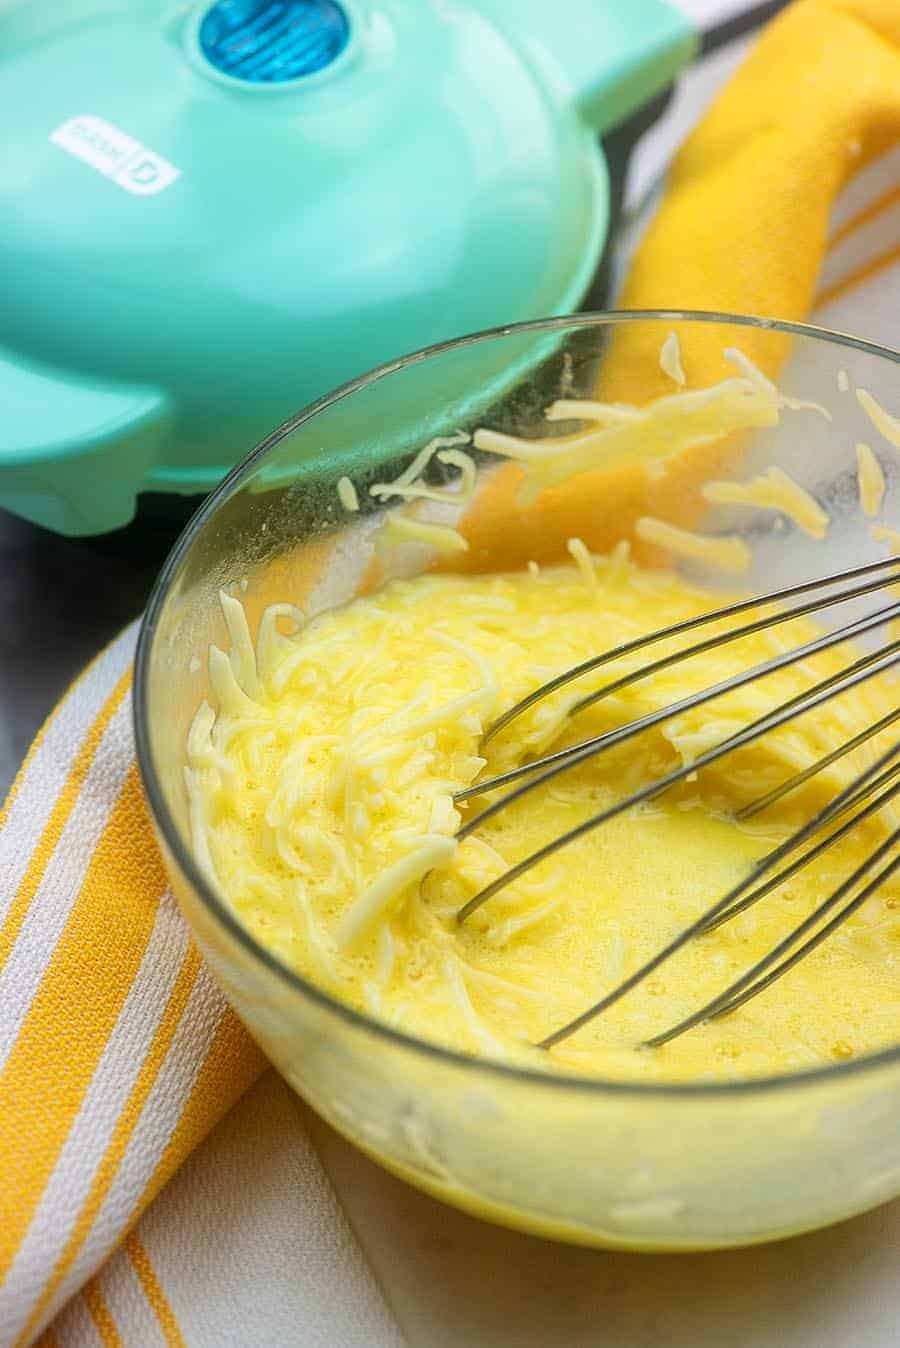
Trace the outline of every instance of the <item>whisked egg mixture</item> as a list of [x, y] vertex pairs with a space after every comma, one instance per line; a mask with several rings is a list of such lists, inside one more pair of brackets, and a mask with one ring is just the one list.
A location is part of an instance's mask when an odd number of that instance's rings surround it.
[[286, 604], [266, 613], [253, 645], [238, 600], [223, 596], [233, 649], [212, 652], [211, 677], [217, 706], [201, 705], [190, 734], [187, 777], [196, 856], [255, 938], [288, 965], [333, 995], [405, 1031], [473, 1055], [604, 1078], [673, 1081], [751, 1077], [845, 1060], [900, 1039], [900, 887], [889, 883], [787, 977], [728, 1017], [701, 1026], [659, 1049], [641, 1049], [642, 1041], [697, 1009], [768, 951], [871, 851], [898, 822], [888, 808], [748, 911], [689, 945], [612, 1009], [548, 1052], [532, 1046], [605, 994], [727, 891], [759, 859], [874, 759], [885, 742], [870, 741], [752, 820], [736, 824], [732, 813], [893, 709], [897, 685], [882, 675], [743, 749], [656, 799], [581, 837], [506, 887], [460, 927], [457, 909], [509, 866], [609, 804], [697, 755], [852, 659], [849, 649], [825, 652], [667, 723], [558, 776], [456, 843], [455, 831], [484, 801], [454, 805], [453, 794], [481, 778], [623, 723], [808, 640], [819, 629], [800, 619], [679, 664], [570, 717], [572, 702], [647, 657], [619, 661], [540, 702], [482, 749], [481, 733], [498, 715], [546, 679], [594, 654], [709, 609], [710, 597], [672, 572], [639, 568], [622, 545], [605, 558], [578, 551], [572, 564], [494, 575], [429, 574], [395, 582], [286, 634]]

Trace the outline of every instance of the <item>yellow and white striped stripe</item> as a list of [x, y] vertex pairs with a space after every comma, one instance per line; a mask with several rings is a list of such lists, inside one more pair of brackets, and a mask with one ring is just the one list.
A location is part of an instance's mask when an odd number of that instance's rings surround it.
[[224, 1344], [300, 1344], [325, 1348], [401, 1348], [403, 1337], [379, 1290], [309, 1139], [304, 1106], [271, 1070], [246, 1095], [153, 1203], [116, 1253], [68, 1304], [39, 1341], [40, 1348], [185, 1348], [218, 1348]]
[[[0, 1206], [0, 1344], [29, 1342], [102, 1264], [137, 1215], [189, 1150], [261, 1070], [262, 1058], [234, 1019], [200, 960], [170, 893], [147, 819], [134, 762], [130, 705], [130, 666], [137, 632], [132, 627], [110, 647], [74, 686], [40, 735], [8, 802], [0, 838], [3, 909], [0, 930]], [[73, 1332], [114, 1342], [100, 1282], [73, 1316]]]
[[85, 1348], [89, 1345], [99, 1345], [103, 1348], [116, 1348], [127, 1343], [146, 1348], [184, 1348], [185, 1340], [137, 1231], [131, 1231], [121, 1249], [114, 1254], [100, 1273], [87, 1284], [80, 1296], [75, 1297], [40, 1341], [42, 1348]]
[[[827, 325], [856, 328], [871, 337], [896, 345], [898, 338], [897, 314], [900, 308], [900, 144], [870, 164], [854, 178], [843, 193], [832, 216], [828, 247], [820, 273], [815, 304], [815, 317]], [[853, 320], [865, 313], [865, 325]]]

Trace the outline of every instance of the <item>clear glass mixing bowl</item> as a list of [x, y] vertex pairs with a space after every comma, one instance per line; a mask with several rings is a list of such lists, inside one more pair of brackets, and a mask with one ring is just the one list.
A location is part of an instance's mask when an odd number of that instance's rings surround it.
[[[704, 384], [729, 372], [719, 353], [731, 346], [778, 361], [782, 392], [826, 406], [832, 420], [814, 412], [785, 412], [778, 427], [733, 438], [728, 450], [742, 477], [777, 463], [824, 502], [832, 518], [827, 548], [784, 524], [773, 511], [697, 506], [704, 454], [675, 471], [673, 500], [695, 530], [741, 532], [753, 551], [748, 587], [786, 584], [885, 555], [857, 507], [855, 444], [862, 439], [877, 449], [889, 485], [880, 522], [899, 526], [897, 453], [874, 428], [853, 393], [862, 386], [890, 409], [900, 404], [900, 354], [855, 339], [802, 326], [706, 314], [628, 313], [533, 323], [448, 343], [383, 367], [313, 404], [279, 429], [233, 471], [190, 523], [167, 562], [149, 604], [138, 651], [135, 696], [138, 753], [149, 802], [174, 887], [200, 946], [235, 1008], [283, 1075], [330, 1123], [383, 1164], [429, 1192], [486, 1217], [569, 1241], [653, 1249], [711, 1248], [780, 1237], [835, 1221], [900, 1195], [900, 1048], [779, 1078], [732, 1083], [653, 1086], [561, 1077], [471, 1059], [388, 1028], [343, 1005], [283, 966], [251, 938], [225, 902], [206, 883], [192, 857], [182, 773], [187, 727], [200, 699], [209, 693], [205, 659], [209, 642], [228, 644], [217, 595], [222, 586], [237, 586], [252, 624], [270, 601], [293, 600], [312, 614], [343, 602], [355, 592], [371, 552], [370, 534], [385, 512], [365, 492], [366, 483], [394, 475], [432, 435], [483, 425], [527, 435], [547, 434], [542, 411], [554, 397], [605, 394], [638, 402], [668, 390], [657, 359], [665, 335], [677, 325], [688, 371], [702, 367]], [[595, 509], [579, 526], [595, 551], [629, 534], [636, 514], [653, 512], [655, 484], [642, 478], [612, 519]], [[550, 529], [522, 541], [523, 555], [553, 556], [564, 544]], [[359, 487], [364, 510], [350, 515], [340, 505], [335, 485], [346, 473]], [[429, 565], [428, 550], [409, 545], [399, 551], [407, 575]], [[722, 581], [692, 564], [690, 579], [714, 586]], [[480, 456], [479, 475], [498, 471], [488, 455]], [[475, 545], [465, 565], [489, 564]], [[503, 519], [501, 532], [515, 539], [516, 521]], [[898, 971], [885, 968], [886, 988]]]

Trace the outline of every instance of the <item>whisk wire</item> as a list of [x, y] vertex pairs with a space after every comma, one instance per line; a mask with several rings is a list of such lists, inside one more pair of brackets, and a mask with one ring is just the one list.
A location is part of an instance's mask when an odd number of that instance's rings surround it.
[[[737, 616], [748, 611], [872, 574], [900, 570], [900, 557], [892, 557], [776, 591], [742, 600], [642, 636], [580, 663], [549, 680], [516, 703], [491, 724], [482, 736], [482, 745], [486, 744], [515, 719], [538, 702], [567, 684], [596, 669], [662, 641], [685, 635], [703, 626]], [[855, 598], [894, 583], [897, 576], [887, 575], [872, 584], [825, 597], [799, 609], [782, 611], [772, 617], [771, 625]], [[739, 629], [722, 635], [726, 641], [748, 634], [748, 629]], [[697, 649], [692, 647], [680, 653], [679, 659], [689, 656]], [[612, 689], [612, 685], [601, 691], [599, 695], [608, 694]], [[642, 677], [648, 672], [645, 667], [638, 677]]]
[[880, 590], [895, 582], [893, 576], [889, 581], [882, 578], [875, 582], [801, 605], [789, 610], [770, 615], [743, 626], [717, 635], [695, 645], [660, 658], [583, 697], [572, 706], [569, 714], [574, 715], [588, 708], [604, 698], [654, 674], [681, 662], [760, 632], [806, 616], [821, 609]]
[[[641, 983], [692, 939], [703, 932], [707, 923], [742, 897], [748, 887], [770, 871], [795, 849], [812, 837], [838, 814], [853, 797], [900, 753], [900, 741], [897, 741], [795, 833], [760, 860], [746, 877], [739, 882], [695, 921], [681, 931], [653, 956], [602, 998], [540, 1042], [539, 1047], [550, 1049], [608, 1009]], [[856, 681], [872, 676], [871, 671], [863, 671]]]
[[[883, 793], [857, 814], [847, 821], [826, 838], [730, 908], [703, 925], [702, 934], [706, 934], [718, 928], [748, 909], [786, 882], [838, 842], [860, 823], [885, 806], [900, 789], [900, 783], [891, 790]], [[875, 782], [864, 788], [843, 806], [843, 812], [854, 807], [866, 795], [882, 786], [900, 773], [900, 762], [881, 774]]]
[[[469, 900], [458, 912], [457, 919], [460, 924], [497, 893], [545, 858], [634, 806], [654, 798], [676, 783], [716, 761], [724, 755], [748, 744], [800, 715], [819, 706], [900, 662], [900, 654], [892, 650], [875, 662], [864, 659], [858, 669], [853, 664], [838, 683], [829, 677], [824, 688], [813, 687], [804, 703], [798, 705], [793, 699], [787, 708], [776, 709], [694, 759], [592, 816], [514, 865]], [[458, 837], [463, 840], [475, 827], [535, 785], [556, 775], [560, 767], [542, 773], [483, 811], [459, 830]], [[862, 632], [889, 619], [882, 617], [868, 619]], [[831, 644], [846, 637], [833, 634]], [[628, 730], [642, 723], [634, 722], [622, 729]], [[574, 766], [570, 760], [561, 767]]]
[[[720, 994], [674, 1026], [646, 1041], [646, 1047], [661, 1047], [704, 1021], [727, 1014], [782, 976], [837, 928], [884, 882], [900, 863], [899, 855], [883, 871], [792, 956], [780, 964], [781, 958], [809, 932], [900, 842], [900, 829], [895, 829], [817, 908], [769, 952]], [[766, 978], [759, 977], [771, 970]]]
[[[756, 815], [794, 791], [825, 769], [876, 736], [900, 718], [900, 707], [887, 714], [872, 725], [859, 732], [850, 739], [823, 756], [807, 768], [798, 772], [768, 792], [735, 812], [734, 817], [737, 821], [743, 821]], [[900, 649], [900, 641], [890, 644], [885, 652]], [[874, 659], [870, 657], [870, 662], [874, 664]]]
[[[526, 781], [512, 792], [489, 805], [462, 826], [457, 836], [462, 840], [499, 811], [559, 773], [620, 744], [647, 730], [837, 645], [856, 638], [900, 616], [900, 603], [895, 602], [865, 617], [845, 625], [753, 667], [620, 726], [517, 767], [461, 790], [454, 795], [454, 802], [459, 803], [525, 777]], [[883, 651], [874, 657], [866, 656], [854, 668], [881, 657]], [[790, 706], [798, 705], [806, 695], [801, 694], [791, 700]], [[824, 682], [832, 683], [841, 678], [839, 673]], [[738, 732], [735, 740], [745, 732]]]
[[886, 883], [896, 871], [900, 862], [899, 857], [890, 863], [867, 884], [862, 891], [832, 918], [828, 923], [805, 942], [792, 955], [764, 977], [760, 979], [718, 1011], [710, 1018], [715, 1019], [729, 1014], [770, 986], [827, 939], [841, 925]]
[[[786, 839], [767, 852], [722, 896], [594, 1004], [544, 1038], [537, 1047], [551, 1049], [612, 1007], [698, 936], [707, 935], [763, 900], [884, 808], [900, 794], [900, 743], [898, 739]], [[573, 666], [534, 690], [497, 719], [481, 737], [484, 744], [540, 700], [583, 675], [659, 643], [766, 606], [812, 594], [817, 596], [671, 651], [617, 677], [573, 703], [564, 714], [573, 716], [602, 700], [680, 662], [817, 611], [876, 592], [900, 581], [900, 557], [894, 557], [740, 601], [642, 636]], [[876, 610], [617, 727], [552, 752], [467, 787], [454, 796], [457, 803], [518, 783], [467, 820], [456, 834], [461, 841], [495, 815], [554, 777], [646, 731], [843, 643], [864, 636], [900, 617], [900, 602], [891, 602]], [[501, 890], [560, 849], [741, 748], [900, 664], [900, 637], [869, 652], [776, 705], [694, 758], [601, 810], [512, 865], [459, 908], [456, 919], [461, 924]], [[646, 1041], [645, 1047], [660, 1047], [703, 1022], [727, 1015], [772, 985], [825, 940], [900, 868], [900, 828], [896, 828], [802, 921], [744, 973], [693, 1013]], [[900, 704], [736, 812], [737, 821], [753, 817], [900, 721]]]

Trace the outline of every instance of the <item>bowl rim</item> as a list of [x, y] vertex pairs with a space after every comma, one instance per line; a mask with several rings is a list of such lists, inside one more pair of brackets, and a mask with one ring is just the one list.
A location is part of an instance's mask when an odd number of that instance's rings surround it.
[[694, 322], [749, 327], [806, 337], [853, 349], [900, 365], [900, 350], [850, 334], [805, 323], [714, 310], [666, 309], [603, 310], [504, 325], [436, 343], [394, 359], [344, 383], [300, 409], [260, 441], [217, 485], [178, 536], [153, 586], [142, 620], [135, 653], [132, 710], [137, 759], [152, 817], [167, 849], [210, 915], [257, 965], [290, 989], [347, 1023], [353, 1030], [364, 1031], [399, 1048], [460, 1069], [553, 1090], [591, 1095], [655, 1099], [720, 1098], [765, 1094], [839, 1080], [900, 1063], [900, 1044], [837, 1064], [743, 1080], [676, 1082], [628, 1081], [545, 1071], [470, 1055], [395, 1028], [343, 1002], [290, 968], [251, 935], [228, 905], [205, 878], [168, 807], [155, 768], [149, 732], [148, 687], [150, 661], [156, 629], [171, 586], [199, 531], [267, 453], [290, 433], [326, 409], [398, 371], [459, 348], [530, 332], [550, 332], [642, 322]]

